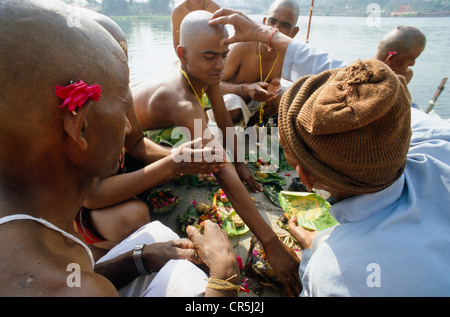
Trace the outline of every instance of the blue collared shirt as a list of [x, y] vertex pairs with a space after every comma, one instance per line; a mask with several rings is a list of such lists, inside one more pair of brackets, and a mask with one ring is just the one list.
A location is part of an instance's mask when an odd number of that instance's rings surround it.
[[289, 45], [286, 52], [282, 72], [282, 78], [286, 80], [294, 82], [300, 78], [307, 75], [313, 75], [318, 74], [326, 70], [337, 68], [342, 68], [347, 66], [347, 63], [322, 50], [313, 47], [293, 40]]
[[312, 248], [304, 250], [300, 270], [300, 274], [304, 288], [301, 295], [306, 296], [450, 296], [450, 124], [430, 116], [416, 109], [412, 109], [412, 137], [405, 172], [395, 183], [380, 192], [348, 198], [333, 205], [330, 212], [340, 224], [332, 229], [327, 239], [318, 245], [315, 237]]

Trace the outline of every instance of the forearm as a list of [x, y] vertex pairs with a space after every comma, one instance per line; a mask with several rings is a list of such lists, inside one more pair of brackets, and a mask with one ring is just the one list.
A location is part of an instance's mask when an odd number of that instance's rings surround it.
[[220, 185], [233, 207], [252, 232], [261, 242], [265, 246], [278, 240], [276, 235], [269, 225], [264, 219], [256, 207], [247, 190], [239, 178], [234, 168], [229, 163], [227, 166], [219, 171], [220, 172], [215, 175]]
[[240, 97], [245, 98], [245, 83], [238, 84], [227, 82], [222, 81], [220, 84], [220, 88], [221, 88], [223, 94], [234, 94], [240, 96]]
[[[274, 31], [274, 28], [269, 26], [261, 25], [261, 29], [260, 32], [257, 32], [257, 41], [267, 44], [273, 49], [283, 54], [285, 54], [290, 43], [293, 39], [288, 36], [278, 31]], [[270, 37], [270, 42], [269, 40]]]
[[136, 159], [146, 164], [150, 164], [159, 160], [169, 155], [170, 155], [170, 149], [164, 147], [146, 138], [142, 135], [143, 136], [133, 143], [129, 142], [125, 142], [125, 151], [130, 155]]
[[139, 272], [137, 270], [132, 257], [132, 250], [111, 260], [104, 262], [99, 263], [94, 266], [94, 271], [108, 279], [114, 285], [117, 290], [119, 290], [131, 282], [136, 278], [140, 276]]
[[83, 206], [90, 209], [97, 209], [102, 208], [126, 201], [134, 197], [148, 189], [156, 186], [168, 180], [177, 175], [175, 164], [169, 156], [134, 172], [117, 175], [99, 181], [90, 191], [85, 199]]

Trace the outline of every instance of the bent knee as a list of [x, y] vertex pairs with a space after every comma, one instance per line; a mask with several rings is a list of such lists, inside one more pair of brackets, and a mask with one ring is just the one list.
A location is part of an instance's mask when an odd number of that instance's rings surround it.
[[129, 228], [129, 230], [134, 231], [138, 229], [144, 225], [150, 222], [150, 217], [149, 210], [146, 204], [140, 200], [136, 199], [133, 199], [125, 203], [127, 205], [125, 206], [126, 212], [122, 214], [122, 221], [124, 226]]

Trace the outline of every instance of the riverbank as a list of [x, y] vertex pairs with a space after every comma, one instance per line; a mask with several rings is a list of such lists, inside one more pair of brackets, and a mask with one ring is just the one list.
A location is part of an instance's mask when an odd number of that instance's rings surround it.
[[[425, 11], [409, 12], [400, 12], [382, 11], [378, 13], [380, 17], [445, 17], [450, 16], [450, 11], [436, 12]], [[315, 16], [331, 16], [340, 17], [338, 16], [345, 17], [368, 17], [369, 13], [365, 11], [336, 10], [314, 9], [313, 14]], [[309, 11], [300, 15], [303, 16], [309, 16]]]

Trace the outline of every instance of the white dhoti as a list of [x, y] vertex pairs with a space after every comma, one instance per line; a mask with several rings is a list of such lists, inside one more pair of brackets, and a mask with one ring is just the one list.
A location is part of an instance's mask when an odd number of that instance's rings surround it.
[[[146, 276], [139, 277], [126, 286], [119, 290], [119, 295], [123, 297], [195, 297], [204, 296], [206, 288], [208, 276], [200, 269], [197, 266], [186, 260], [171, 260], [157, 273]], [[110, 250], [107, 254], [97, 261], [98, 263], [110, 260], [133, 249], [138, 244], [144, 244], [149, 245], [154, 243], [180, 239], [178, 235], [169, 228], [165, 226], [158, 221], [154, 221], [141, 228]]]
[[[242, 110], [242, 116], [240, 120], [236, 125], [246, 128], [248, 122], [253, 115], [260, 110], [261, 102], [253, 100], [248, 103], [245, 102], [243, 98], [237, 95], [233, 94], [225, 94], [223, 97], [227, 111], [230, 111], [238, 109]], [[212, 110], [208, 110], [207, 113], [209, 121], [216, 123], [216, 121]]]

